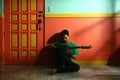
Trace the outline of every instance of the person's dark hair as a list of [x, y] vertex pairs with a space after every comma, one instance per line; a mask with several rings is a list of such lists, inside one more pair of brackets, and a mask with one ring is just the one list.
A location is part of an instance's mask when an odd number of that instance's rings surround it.
[[65, 29], [66, 30], [62, 30], [60, 33], [60, 37], [63, 38], [65, 36], [63, 35], [68, 35], [69, 37], [69, 31]]

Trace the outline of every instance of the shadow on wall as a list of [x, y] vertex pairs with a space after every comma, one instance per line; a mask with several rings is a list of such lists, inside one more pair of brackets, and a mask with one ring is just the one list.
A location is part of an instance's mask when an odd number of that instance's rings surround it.
[[[48, 65], [54, 65], [56, 62], [57, 57], [56, 54], [56, 50], [50, 46], [46, 46], [42, 48], [37, 59], [36, 60], [35, 64]], [[60, 40], [60, 38], [59, 33], [56, 33], [50, 37], [47, 42], [47, 44], [50, 44], [56, 41]]]
[[[120, 44], [119, 46], [110, 56], [108, 60], [108, 65], [113, 66], [120, 65]], [[118, 34], [120, 34], [120, 27], [119, 29], [115, 31], [116, 36]], [[118, 37], [119, 39], [119, 36]]]
[[109, 56], [111, 57], [109, 57], [107, 65], [113, 66], [120, 65], [120, 47], [117, 49], [116, 49], [114, 53]]

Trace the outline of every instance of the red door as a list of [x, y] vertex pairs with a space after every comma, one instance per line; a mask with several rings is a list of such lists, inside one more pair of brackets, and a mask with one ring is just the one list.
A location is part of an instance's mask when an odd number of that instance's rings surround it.
[[45, 1], [41, 0], [4, 0], [4, 5], [5, 13], [4, 12], [5, 19], [5, 25], [4, 23], [5, 29], [5, 60], [5, 64], [33, 64], [36, 62], [36, 58], [37, 59], [41, 49], [44, 45], [43, 38], [44, 29], [43, 24], [44, 24], [43, 15], [44, 10], [43, 7], [44, 6], [43, 3]]

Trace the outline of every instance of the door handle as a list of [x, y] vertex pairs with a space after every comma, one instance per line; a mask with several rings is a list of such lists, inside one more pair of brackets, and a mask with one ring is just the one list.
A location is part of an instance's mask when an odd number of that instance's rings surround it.
[[36, 30], [42, 31], [41, 30], [41, 28], [39, 24], [36, 24]]
[[38, 11], [38, 13], [43, 13], [43, 11]]
[[40, 18], [38, 21], [38, 24], [41, 24], [42, 22]]
[[39, 14], [38, 17], [41, 17], [41, 14]]
[[40, 20], [39, 18], [36, 26], [37, 31], [38, 30], [41, 31], [41, 29], [40, 25], [42, 22], [41, 18]]

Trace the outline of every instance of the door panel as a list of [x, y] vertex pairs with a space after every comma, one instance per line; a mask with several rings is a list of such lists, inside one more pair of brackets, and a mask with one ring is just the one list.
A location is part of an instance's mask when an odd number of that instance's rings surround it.
[[44, 45], [43, 38], [44, 29], [43, 24], [44, 23], [43, 16], [44, 9], [43, 8], [43, 0], [4, 0], [5, 14], [5, 33], [5, 64], [32, 64], [36, 63], [36, 59], [37, 59], [41, 49]]

